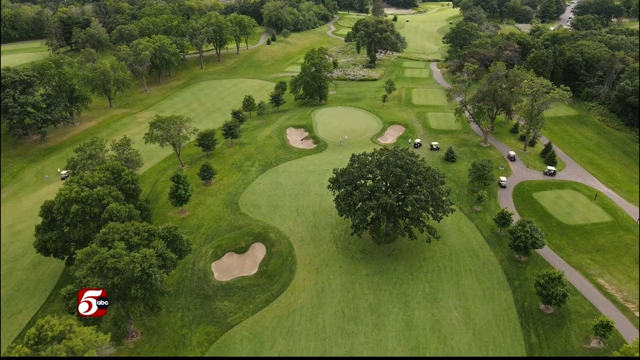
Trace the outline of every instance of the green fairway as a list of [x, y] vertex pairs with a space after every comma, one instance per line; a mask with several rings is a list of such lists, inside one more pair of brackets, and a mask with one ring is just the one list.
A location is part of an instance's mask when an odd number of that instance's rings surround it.
[[544, 112], [545, 117], [569, 116], [577, 115], [580, 113], [579, 112], [569, 105], [565, 104], [554, 104], [552, 108]]
[[301, 69], [301, 66], [299, 65], [291, 65], [293, 66], [288, 66], [288, 67], [284, 69], [284, 71], [289, 72], [294, 72], [299, 73]]
[[[464, 215], [458, 211], [438, 226], [443, 238], [440, 242], [427, 245], [420, 241], [410, 242], [402, 238], [392, 245], [377, 246], [369, 239], [357, 239], [349, 235], [348, 223], [337, 216], [326, 182], [334, 167], [344, 166], [351, 153], [369, 150], [375, 145], [368, 139], [380, 130], [381, 122], [369, 113], [348, 107], [333, 107], [315, 111], [313, 121], [316, 133], [331, 144], [324, 153], [286, 163], [269, 171], [256, 180], [243, 194], [240, 200], [240, 207], [250, 215], [273, 225], [288, 235], [296, 251], [297, 271], [292, 284], [281, 297], [264, 310], [227, 333], [211, 348], [207, 355], [461, 355], [524, 355], [524, 346], [511, 295], [504, 277], [482, 237]], [[350, 132], [349, 141], [341, 146], [331, 140], [344, 132]], [[381, 290], [379, 284], [388, 284], [387, 290]], [[290, 331], [293, 323], [297, 331]], [[412, 336], [415, 332], [426, 336]]]
[[[529, 181], [517, 185], [514, 191], [514, 200], [519, 214], [523, 217], [533, 218], [546, 234], [548, 245], [566, 261], [588, 278], [593, 285], [597, 287], [606, 295], [638, 326], [639, 268], [639, 245], [638, 225], [629, 216], [602, 193], [579, 183], [564, 181]], [[598, 197], [595, 205], [592, 200], [597, 192]], [[596, 223], [585, 224], [588, 221], [601, 221]], [[572, 202], [570, 206], [562, 202]], [[579, 220], [583, 225], [577, 225]]]
[[409, 77], [425, 78], [429, 78], [431, 75], [431, 70], [429, 69], [413, 69], [409, 68], [404, 70], [404, 76]]
[[600, 207], [580, 193], [570, 190], [554, 190], [533, 193], [533, 196], [544, 208], [558, 220], [566, 224], [574, 225], [595, 223], [611, 221], [611, 217]]
[[447, 130], [457, 130], [462, 128], [460, 122], [456, 121], [454, 114], [448, 113], [438, 113], [428, 112], [427, 117], [430, 127], [434, 129]]
[[402, 64], [403, 67], [408, 68], [412, 68], [421, 69], [429, 67], [427, 62], [419, 61], [404, 61]]
[[638, 143], [630, 136], [607, 126], [599, 121], [578, 103], [572, 103], [570, 107], [575, 111], [576, 115], [554, 116], [547, 119], [543, 134], [574, 160], [616, 193], [637, 207], [639, 203], [640, 190], [638, 186], [640, 169], [640, 148]]
[[1, 45], [1, 60], [2, 67], [7, 66], [17, 66], [45, 58], [49, 54], [47, 46], [45, 44], [45, 40], [31, 40], [33, 41], [28, 41], [5, 44]]
[[412, 103], [416, 105], [442, 106], [446, 106], [447, 104], [445, 93], [443, 90], [433, 89], [412, 89]]
[[334, 31], [333, 34], [341, 36], [346, 36], [349, 31], [351, 31], [351, 28], [341, 28]]
[[459, 13], [459, 9], [453, 9], [448, 7], [424, 14], [413, 15], [406, 17], [411, 22], [399, 21], [396, 23], [396, 27], [401, 34], [407, 39], [408, 46], [404, 53], [410, 56], [433, 59], [442, 59], [446, 51], [442, 41], [442, 37], [448, 30], [449, 26], [449, 21], [453, 20]]

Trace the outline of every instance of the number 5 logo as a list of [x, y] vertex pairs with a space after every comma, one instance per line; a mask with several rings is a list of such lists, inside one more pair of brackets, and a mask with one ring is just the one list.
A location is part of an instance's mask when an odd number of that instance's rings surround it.
[[103, 317], [106, 313], [109, 302], [106, 291], [100, 288], [85, 288], [78, 291], [77, 304], [77, 310], [80, 316], [87, 317]]

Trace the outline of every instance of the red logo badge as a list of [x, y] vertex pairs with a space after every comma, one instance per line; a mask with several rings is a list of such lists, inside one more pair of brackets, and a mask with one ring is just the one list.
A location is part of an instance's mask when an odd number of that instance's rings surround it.
[[101, 317], [106, 314], [109, 302], [106, 291], [100, 288], [85, 288], [80, 290], [79, 289], [77, 300], [77, 310], [79, 315], [85, 317]]

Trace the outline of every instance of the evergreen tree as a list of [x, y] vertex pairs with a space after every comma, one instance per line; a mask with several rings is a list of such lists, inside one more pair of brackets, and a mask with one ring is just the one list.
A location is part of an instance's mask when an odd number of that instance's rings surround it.
[[272, 34], [270, 39], [273, 43], [274, 42], [277, 40], [275, 32], [273, 33]]
[[553, 150], [553, 146], [551, 141], [550, 141], [546, 143], [544, 147], [540, 153], [540, 155], [542, 158], [546, 158], [546, 157], [551, 150]]
[[510, 133], [514, 134], [518, 134], [520, 131], [520, 124], [517, 120], [512, 127], [511, 126]]
[[251, 118], [252, 112], [256, 110], [257, 109], [257, 105], [254, 98], [250, 95], [246, 95], [243, 100], [242, 107], [242, 108], [245, 112], [249, 112]]
[[547, 155], [544, 160], [544, 163], [549, 166], [556, 166], [558, 162], [557, 161], [555, 150], [552, 149]]
[[447, 150], [444, 156], [444, 160], [452, 163], [457, 161], [457, 156], [454, 151], [452, 147], [450, 146]]

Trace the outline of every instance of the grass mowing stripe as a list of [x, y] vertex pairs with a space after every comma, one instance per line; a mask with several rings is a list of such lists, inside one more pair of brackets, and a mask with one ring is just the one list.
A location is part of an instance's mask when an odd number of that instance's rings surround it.
[[583, 194], [570, 190], [552, 190], [533, 193], [533, 197], [552, 215], [561, 222], [571, 225], [586, 224], [611, 221], [611, 217], [600, 207], [596, 205], [593, 201], [586, 198]]
[[417, 105], [440, 106], [445, 106], [448, 104], [446, 98], [444, 90], [434, 89], [419, 89], [413, 88], [411, 94], [411, 99], [413, 104]]
[[445, 130], [457, 130], [463, 128], [458, 120], [457, 122], [455, 115], [450, 113], [444, 113], [430, 112], [426, 114], [430, 127], [434, 129]]

